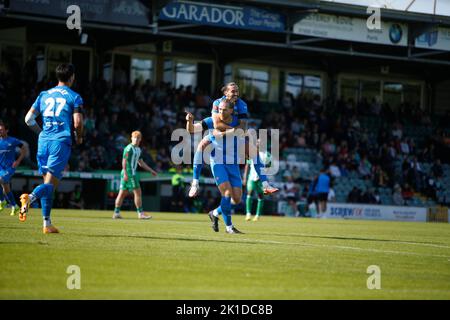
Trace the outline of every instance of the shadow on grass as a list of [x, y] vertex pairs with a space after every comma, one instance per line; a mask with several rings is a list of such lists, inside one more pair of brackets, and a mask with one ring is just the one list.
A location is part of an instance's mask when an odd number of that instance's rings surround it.
[[167, 219], [159, 217], [155, 218], [154, 216], [152, 219], [146, 220], [141, 220], [136, 217], [130, 217], [126, 216], [121, 219], [114, 219], [113, 220], [111, 216], [87, 216], [79, 217], [61, 216], [58, 218], [74, 218], [79, 219], [81, 218], [106, 220], [115, 221], [143, 221], [152, 222], [150, 221], [166, 222], [187, 223], [200, 223], [209, 222], [208, 216], [206, 214], [205, 216], [206, 220], [199, 220], [177, 219]]
[[[2, 225], [1, 224], [0, 229], [17, 229], [26, 230], [30, 230], [30, 228], [26, 227], [28, 226], [24, 224], [20, 225], [19, 224], [17, 225]], [[34, 227], [33, 224], [32, 226]]]
[[351, 237], [333, 236], [311, 235], [299, 234], [295, 234], [289, 233], [291, 234], [271, 233], [253, 233], [251, 234], [264, 236], [265, 235], [277, 236], [286, 237], [312, 238], [327, 239], [336, 240], [361, 241], [382, 242], [403, 243], [420, 244], [441, 245], [445, 245], [447, 244], [439, 243], [428, 242], [412, 241], [401, 240], [391, 239], [387, 239], [365, 238]]
[[217, 239], [201, 239], [197, 238], [177, 237], [172, 237], [168, 236], [168, 237], [153, 236], [131, 235], [120, 235], [112, 234], [104, 235], [96, 234], [98, 235], [88, 234], [79, 235], [88, 237], [99, 238], [133, 238], [138, 239], [161, 240], [172, 240], [179, 241], [202, 242], [228, 243], [251, 244], [265, 245], [267, 244], [255, 241], [251, 241], [245, 240], [246, 241], [231, 240], [231, 237], [240, 237], [240, 235], [229, 235], [230, 239], [229, 241]]

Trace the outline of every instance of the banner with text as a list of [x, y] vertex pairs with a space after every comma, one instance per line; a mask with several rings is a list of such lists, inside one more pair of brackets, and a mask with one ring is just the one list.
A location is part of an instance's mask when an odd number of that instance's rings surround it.
[[215, 26], [220, 27], [246, 29], [275, 32], [283, 32], [285, 29], [285, 17], [280, 14], [271, 12], [257, 8], [224, 5], [183, 1], [174, 1], [165, 6], [160, 12], [159, 19], [180, 22]]
[[138, 0], [15, 0], [10, 2], [10, 11], [14, 13], [24, 13], [29, 14], [55, 17], [67, 19], [70, 14], [66, 12], [68, 7], [72, 5], [76, 5], [80, 7], [81, 17], [83, 21], [99, 22], [117, 25], [125, 25], [146, 27], [149, 25], [148, 14], [149, 10]]
[[421, 48], [441, 50], [450, 51], [450, 28], [445, 28], [439, 27], [432, 30], [423, 34], [415, 39], [415, 47]]
[[365, 19], [324, 14], [311, 14], [294, 24], [293, 29], [293, 33], [309, 36], [343, 40], [361, 42], [400, 46], [407, 46], [408, 30], [406, 24], [391, 22], [381, 21], [381, 28], [372, 30], [367, 28], [367, 24]]
[[328, 203], [327, 207], [327, 211], [324, 216], [326, 218], [349, 219], [380, 220], [406, 221], [423, 222], [427, 222], [427, 208], [419, 207], [404, 207], [394, 206], [374, 205], [356, 204], [334, 203]]

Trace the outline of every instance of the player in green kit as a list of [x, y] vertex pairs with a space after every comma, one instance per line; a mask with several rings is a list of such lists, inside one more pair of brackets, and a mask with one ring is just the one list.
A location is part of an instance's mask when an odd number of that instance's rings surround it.
[[158, 174], [142, 160], [141, 153], [139, 146], [142, 139], [142, 134], [138, 131], [134, 131], [131, 136], [131, 143], [125, 147], [123, 154], [121, 177], [120, 190], [116, 199], [113, 219], [121, 219], [120, 208], [128, 192], [133, 192], [134, 196], [134, 200], [139, 219], [149, 219], [152, 217], [143, 213], [142, 200], [142, 194], [139, 182], [136, 173], [137, 167], [138, 165], [155, 176]]
[[[257, 193], [258, 201], [256, 214], [252, 221], [258, 221], [263, 211], [264, 199], [264, 192], [262, 183], [254, 167], [253, 161], [250, 159], [248, 159], [244, 171], [243, 187], [247, 186], [246, 209], [246, 221], [250, 221], [252, 213], [253, 192]], [[270, 165], [271, 160], [271, 156], [270, 152], [260, 150], [259, 141], [258, 139], [257, 144], [259, 151], [258, 153], [262, 163], [266, 166]]]

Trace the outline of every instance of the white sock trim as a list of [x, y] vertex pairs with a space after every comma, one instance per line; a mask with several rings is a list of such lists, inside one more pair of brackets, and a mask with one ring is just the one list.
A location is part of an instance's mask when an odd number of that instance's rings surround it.
[[30, 205], [32, 203], [36, 200], [36, 197], [32, 192], [29, 196], [30, 201]]

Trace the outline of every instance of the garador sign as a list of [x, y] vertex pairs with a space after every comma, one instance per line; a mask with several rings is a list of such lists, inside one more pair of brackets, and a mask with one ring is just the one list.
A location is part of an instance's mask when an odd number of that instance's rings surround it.
[[175, 1], [164, 7], [160, 13], [159, 19], [181, 22], [231, 28], [248, 29], [263, 31], [278, 32], [283, 32], [285, 28], [285, 19], [283, 15], [251, 7], [244, 7], [213, 4], [182, 1]]

